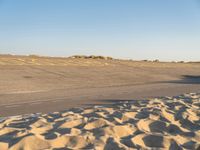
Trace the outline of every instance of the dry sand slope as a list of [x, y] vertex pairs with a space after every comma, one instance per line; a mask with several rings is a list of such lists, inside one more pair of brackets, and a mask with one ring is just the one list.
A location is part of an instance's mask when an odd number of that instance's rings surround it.
[[184, 93], [199, 92], [200, 88], [200, 63], [186, 63], [164, 62], [142, 61], [121, 60], [98, 56], [93, 58], [83, 56], [80, 58], [62, 58], [48, 57], [0, 55], [0, 116], [6, 116], [26, 114], [41, 112], [45, 113], [64, 110], [67, 108], [80, 107], [96, 104], [110, 103], [106, 100], [119, 100], [140, 99], [161, 96], [172, 96]]
[[46, 114], [35, 114], [23, 116], [19, 116], [6, 118], [2, 118], [0, 124], [0, 149], [3, 150], [9, 149], [14, 150], [28, 150], [51, 149], [102, 149], [112, 150], [123, 149], [151, 149], [155, 148], [160, 149], [196, 149], [200, 148], [200, 94], [192, 93], [174, 97], [165, 97], [146, 100], [120, 102], [112, 105], [102, 106], [97, 106], [84, 109], [80, 108], [75, 108], [61, 112], [57, 112]]

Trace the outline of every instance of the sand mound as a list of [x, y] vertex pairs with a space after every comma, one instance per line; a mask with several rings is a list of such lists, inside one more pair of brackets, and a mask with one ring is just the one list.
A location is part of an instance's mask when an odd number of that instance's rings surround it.
[[96, 149], [115, 150], [120, 149], [124, 150], [135, 149], [196, 149], [200, 148], [200, 94], [192, 93], [174, 97], [165, 97], [146, 100], [142, 100], [116, 103], [115, 105], [92, 107], [84, 109], [76, 108], [61, 112], [57, 112], [46, 114], [35, 114], [23, 116], [18, 116], [0, 119], [0, 149], [5, 150], [9, 149], [14, 150], [30, 150], [53, 149]]

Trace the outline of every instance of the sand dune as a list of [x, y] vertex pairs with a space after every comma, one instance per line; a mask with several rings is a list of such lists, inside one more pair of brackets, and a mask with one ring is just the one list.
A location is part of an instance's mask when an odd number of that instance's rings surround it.
[[55, 112], [47, 114], [35, 114], [20, 116], [16, 116], [5, 118], [1, 118], [0, 125], [0, 146], [1, 150], [5, 150], [9, 149], [14, 150], [23, 150], [60, 149], [95, 149], [99, 150], [104, 149], [110, 150], [123, 149], [180, 149], [196, 149], [200, 148], [200, 94], [191, 93], [173, 97], [164, 97], [145, 100], [131, 101], [125, 101], [104, 106], [98, 106], [82, 109], [84, 108], [75, 108], [60, 112]]
[[68, 58], [54, 57], [24, 56], [0, 55], [0, 112], [1, 116], [17, 115], [41, 112], [41, 113], [45, 113], [63, 110], [67, 108], [78, 107], [84, 107], [89, 105], [109, 103], [109, 100], [118, 100], [141, 99], [166, 95], [171, 96], [177, 95], [188, 92], [199, 92], [200, 86], [200, 63], [185, 63], [165, 62], [139, 61], [112, 59], [106, 57], [94, 56], [77, 56]]

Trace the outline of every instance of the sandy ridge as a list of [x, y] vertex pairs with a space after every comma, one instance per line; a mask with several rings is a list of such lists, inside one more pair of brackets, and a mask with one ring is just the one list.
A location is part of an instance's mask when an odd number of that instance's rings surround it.
[[1, 150], [5, 150], [9, 149], [14, 150], [28, 150], [51, 149], [55, 150], [60, 149], [140, 149], [151, 149], [155, 148], [160, 149], [195, 149], [200, 148], [200, 94], [196, 93], [191, 93], [173, 97], [164, 97], [145, 100], [131, 101], [125, 101], [105, 106], [97, 106], [84, 109], [80, 108], [75, 108], [60, 112], [55, 112], [47, 114], [35, 114], [20, 116], [9, 117], [0, 119], [0, 146]]

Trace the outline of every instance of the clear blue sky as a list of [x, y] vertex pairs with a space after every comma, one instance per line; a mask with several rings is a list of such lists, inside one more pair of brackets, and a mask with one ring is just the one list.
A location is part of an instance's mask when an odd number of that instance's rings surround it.
[[67, 56], [77, 54], [84, 54], [107, 55], [119, 58], [146, 59], [177, 60], [200, 60], [200, 0], [0, 0], [0, 53], [23, 54], [34, 54], [56, 56]]

